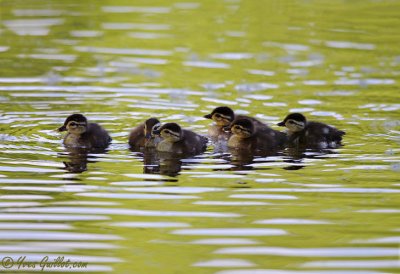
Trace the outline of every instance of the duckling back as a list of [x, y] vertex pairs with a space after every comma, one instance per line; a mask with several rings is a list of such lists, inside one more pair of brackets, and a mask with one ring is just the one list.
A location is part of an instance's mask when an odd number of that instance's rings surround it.
[[207, 147], [208, 138], [207, 138], [192, 131], [188, 130], [183, 130], [183, 137], [181, 141], [174, 144], [178, 145], [176, 146], [181, 146], [183, 153], [188, 154], [199, 154], [205, 151]]
[[87, 131], [81, 135], [81, 140], [83, 140], [87, 145], [87, 147], [94, 148], [106, 148], [112, 140], [107, 131], [99, 125], [95, 123], [89, 123], [88, 126]]
[[157, 137], [153, 134], [153, 130], [160, 124], [160, 122], [157, 118], [151, 117], [144, 122], [140, 124], [136, 127], [132, 129], [130, 133], [128, 138], [128, 142], [132, 149], [133, 148], [144, 148], [142, 147], [150, 148], [154, 148], [159, 141], [160, 141], [158, 137]]
[[[283, 147], [286, 141], [286, 134], [275, 130], [269, 127], [265, 124], [257, 120], [245, 118], [236, 118], [232, 123], [231, 131], [235, 133], [229, 138], [228, 145], [231, 148], [242, 150], [248, 150], [252, 152], [261, 151], [274, 151]], [[239, 131], [236, 133], [234, 132], [238, 130], [239, 127]]]
[[336, 148], [340, 147], [343, 136], [345, 132], [323, 123], [310, 121], [307, 124], [304, 130], [300, 132], [296, 133], [289, 137], [289, 145], [294, 145], [302, 147], [311, 148], [323, 149], [328, 148]]
[[145, 138], [144, 131], [145, 125], [146, 124], [142, 123], [141, 124], [131, 130], [131, 131], [128, 138], [128, 142], [131, 147], [143, 147], [145, 144]]
[[287, 138], [285, 133], [280, 132], [275, 130], [265, 125], [261, 128], [258, 128], [256, 132], [253, 136], [249, 138], [250, 146], [253, 151], [261, 151], [266, 152], [266, 151], [270, 152], [278, 150], [283, 148]]
[[179, 154], [190, 155], [194, 155], [199, 154], [205, 151], [207, 146], [208, 139], [205, 137], [193, 132], [189, 130], [182, 130], [182, 137], [179, 141], [172, 143], [164, 141], [160, 142], [157, 147], [157, 150], [167, 152]]

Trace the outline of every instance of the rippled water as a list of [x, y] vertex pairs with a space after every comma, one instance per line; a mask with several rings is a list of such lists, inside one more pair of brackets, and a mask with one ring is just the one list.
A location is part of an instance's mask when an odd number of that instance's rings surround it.
[[[27, 256], [27, 261], [38, 261], [47, 255], [51, 261], [60, 256], [89, 263], [85, 271], [124, 273], [207, 273], [230, 274], [313, 273], [394, 273], [399, 271], [400, 213], [399, 201], [400, 141], [400, 98], [398, 94], [400, 69], [399, 3], [392, 1], [249, 1], [234, 0], [187, 2], [159, 1], [18, 1], [2, 0], [0, 6], [0, 258]], [[212, 146], [203, 154], [190, 159], [163, 159], [157, 164], [128, 149], [127, 138], [129, 129], [151, 116], [158, 116], [163, 122], [174, 121], [205, 135], [209, 122], [201, 117], [218, 105], [229, 105], [240, 113], [253, 115], [273, 126], [289, 112], [301, 111], [311, 119], [324, 121], [346, 131], [345, 146], [329, 153], [307, 152], [301, 155], [284, 154], [267, 157], [241, 157], [218, 153]], [[62, 136], [55, 131], [69, 114], [80, 111], [109, 130], [114, 140], [107, 153], [86, 156], [63, 149], [61, 142]], [[80, 269], [58, 269], [63, 272]]]

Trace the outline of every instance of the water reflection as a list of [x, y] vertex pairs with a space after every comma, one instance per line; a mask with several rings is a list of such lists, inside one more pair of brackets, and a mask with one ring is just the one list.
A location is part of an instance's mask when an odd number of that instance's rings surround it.
[[66, 148], [66, 153], [65, 153], [58, 155], [63, 158], [67, 157], [69, 161], [63, 161], [65, 168], [68, 172], [75, 173], [81, 173], [87, 170], [88, 157], [88, 153], [87, 149], [81, 148]]
[[158, 152], [159, 158], [159, 165], [160, 169], [159, 170], [160, 174], [174, 177], [178, 175], [180, 173], [182, 165], [181, 159], [186, 157], [172, 153]]
[[307, 163], [309, 159], [322, 159], [325, 154], [332, 153], [327, 151], [323, 152], [320, 151], [316, 153], [307, 153], [306, 150], [302, 150], [289, 148], [282, 151], [276, 152], [268, 152], [253, 154], [246, 151], [236, 150], [230, 150], [231, 154], [223, 158], [228, 159], [233, 166], [231, 170], [237, 171], [246, 170], [261, 170], [270, 168], [274, 166], [282, 166], [283, 169], [288, 170], [297, 170], [305, 168], [310, 163]]
[[143, 174], [158, 174], [173, 177], [175, 177], [179, 175], [182, 168], [182, 164], [181, 160], [186, 156], [178, 154], [165, 152], [160, 152], [153, 148], [143, 148], [139, 149], [135, 148], [131, 148], [131, 151], [137, 152], [142, 151], [138, 154], [144, 158], [142, 158], [143, 164]]
[[[285, 170], [297, 170], [305, 168], [315, 161], [321, 161], [338, 156], [339, 151], [326, 149], [322, 150], [318, 150], [290, 148], [277, 152], [271, 151], [266, 151], [253, 153], [249, 151], [232, 149], [228, 149], [228, 152], [222, 153], [213, 151], [213, 153], [207, 152], [193, 158], [188, 155], [184, 155], [172, 153], [160, 152], [153, 149], [131, 149], [136, 156], [143, 160], [143, 174], [158, 174], [172, 177], [176, 177], [181, 174], [183, 169], [188, 174], [190, 170], [207, 169], [211, 169], [214, 171], [224, 171], [228, 170], [235, 171], [258, 171], [271, 168], [275, 166], [281, 166]], [[219, 178], [211, 174], [204, 174], [204, 177], [213, 178], [211, 177]], [[214, 147], [219, 147], [222, 142], [218, 142]], [[210, 165], [209, 162], [215, 162], [215, 165]], [[226, 175], [221, 174], [221, 178]], [[227, 149], [225, 144], [224, 150]]]
[[331, 270], [304, 270], [306, 271], [298, 270], [290, 270], [270, 269], [237, 269], [233, 270], [224, 270], [216, 272], [216, 274], [386, 274], [386, 272], [375, 271], [361, 270], [337, 270], [339, 271]]
[[[191, 164], [189, 160], [194, 160], [198, 162], [200, 158], [186, 158], [182, 155], [172, 153], [158, 152], [154, 150], [147, 150], [140, 155], [143, 157], [143, 173], [150, 174], [157, 174], [175, 177], [182, 173], [182, 167], [186, 170], [200, 169], [202, 168], [211, 169], [215, 171], [225, 171], [223, 170], [239, 171], [262, 170], [280, 163], [285, 163], [282, 169], [289, 170], [298, 170], [308, 166], [307, 159], [324, 159], [324, 153], [304, 153], [304, 151], [295, 150], [290, 152], [286, 151], [278, 153], [267, 152], [262, 155], [258, 153], [254, 154], [250, 152], [241, 150], [230, 150], [232, 153], [212, 154], [207, 153], [203, 155], [199, 155], [199, 157], [206, 157], [206, 159], [221, 160], [224, 162], [229, 163], [228, 165], [218, 164], [214, 166], [206, 165], [204, 167]], [[325, 154], [332, 153], [337, 154], [337, 152], [328, 152]], [[209, 175], [211, 174], [205, 174], [205, 178]]]
[[190, 235], [223, 236], [250, 236], [248, 237], [257, 236], [276, 236], [285, 235], [288, 233], [281, 229], [276, 229], [254, 228], [214, 228], [192, 229], [190, 228], [188, 229], [173, 230], [172, 234], [185, 235]]
[[202, 261], [198, 262], [192, 265], [192, 266], [197, 267], [252, 267], [257, 265], [249, 261], [241, 259], [214, 259], [216, 260]]
[[59, 153], [58, 157], [63, 158], [61, 159], [67, 158], [67, 160], [63, 161], [64, 169], [71, 173], [81, 173], [87, 170], [87, 163], [97, 163], [96, 159], [103, 156], [109, 150], [96, 148], [97, 149], [89, 149], [78, 147], [66, 147], [64, 152]]
[[232, 254], [261, 255], [289, 256], [293, 256], [295, 257], [299, 256], [306, 257], [386, 257], [397, 256], [398, 252], [397, 248], [389, 248], [383, 247], [379, 248], [373, 247], [366, 248], [362, 247], [343, 247], [321, 248], [295, 248], [273, 247], [262, 247], [235, 247], [218, 249], [216, 252], [218, 254]]

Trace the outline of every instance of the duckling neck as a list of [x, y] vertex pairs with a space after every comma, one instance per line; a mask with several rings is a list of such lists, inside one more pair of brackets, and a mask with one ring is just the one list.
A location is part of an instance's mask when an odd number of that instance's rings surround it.
[[156, 136], [151, 136], [150, 138], [146, 140], [145, 145], [146, 148], [153, 148], [157, 147], [158, 143], [160, 143], [161, 139], [160, 137]]
[[245, 140], [237, 135], [233, 135], [229, 138], [228, 143], [228, 147], [234, 148], [238, 148], [242, 145], [240, 144]]
[[288, 136], [298, 136], [302, 134], [305, 130], [306, 129], [301, 129], [303, 130], [297, 131], [288, 130], [287, 133]]

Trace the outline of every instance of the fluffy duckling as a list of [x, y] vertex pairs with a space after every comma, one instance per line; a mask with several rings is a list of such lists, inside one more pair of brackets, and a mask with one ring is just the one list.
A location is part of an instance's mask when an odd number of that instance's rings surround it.
[[182, 154], [193, 155], [201, 153], [205, 151], [208, 139], [189, 130], [183, 129], [176, 123], [166, 123], [158, 129], [153, 132], [161, 136], [162, 140], [157, 146], [157, 150], [163, 152], [169, 152], [173, 153]]
[[159, 142], [161, 142], [162, 139], [161, 138], [158, 134], [154, 133], [161, 127], [161, 123], [158, 123], [152, 127], [150, 135], [152, 136], [147, 140], [146, 144], [145, 142], [145, 147], [148, 148], [156, 148]]
[[232, 123], [230, 127], [232, 134], [228, 141], [228, 147], [239, 150], [246, 150], [254, 152], [257, 151], [273, 151], [279, 149], [283, 147], [286, 141], [286, 135], [283, 133], [272, 129], [264, 125], [260, 128], [253, 120], [246, 118], [236, 118]]
[[95, 123], [88, 123], [86, 117], [81, 114], [72, 114], [65, 120], [64, 125], [57, 129], [60, 132], [66, 131], [68, 132], [63, 141], [64, 145], [68, 147], [82, 147], [90, 149], [101, 148], [106, 148], [112, 140], [107, 131], [99, 125]]
[[129, 136], [128, 142], [131, 147], [156, 147], [156, 144], [160, 141], [158, 136], [156, 136], [152, 134], [152, 130], [156, 129], [161, 125], [159, 120], [156, 118], [149, 118], [143, 123], [132, 129]]
[[342, 136], [345, 135], [345, 132], [323, 123], [310, 121], [307, 121], [305, 116], [299, 113], [290, 113], [282, 122], [278, 123], [278, 126], [283, 126], [287, 128], [288, 140], [288, 145], [294, 147], [316, 148], [320, 149], [331, 148], [336, 148], [341, 146]]
[[243, 115], [235, 115], [234, 111], [230, 108], [226, 106], [222, 106], [214, 109], [211, 113], [204, 116], [204, 118], [214, 120], [214, 125], [209, 126], [209, 135], [214, 141], [221, 140], [228, 140], [232, 132], [226, 130], [230, 125], [236, 118], [246, 118], [251, 120], [259, 126], [266, 126], [265, 124], [255, 118]]

